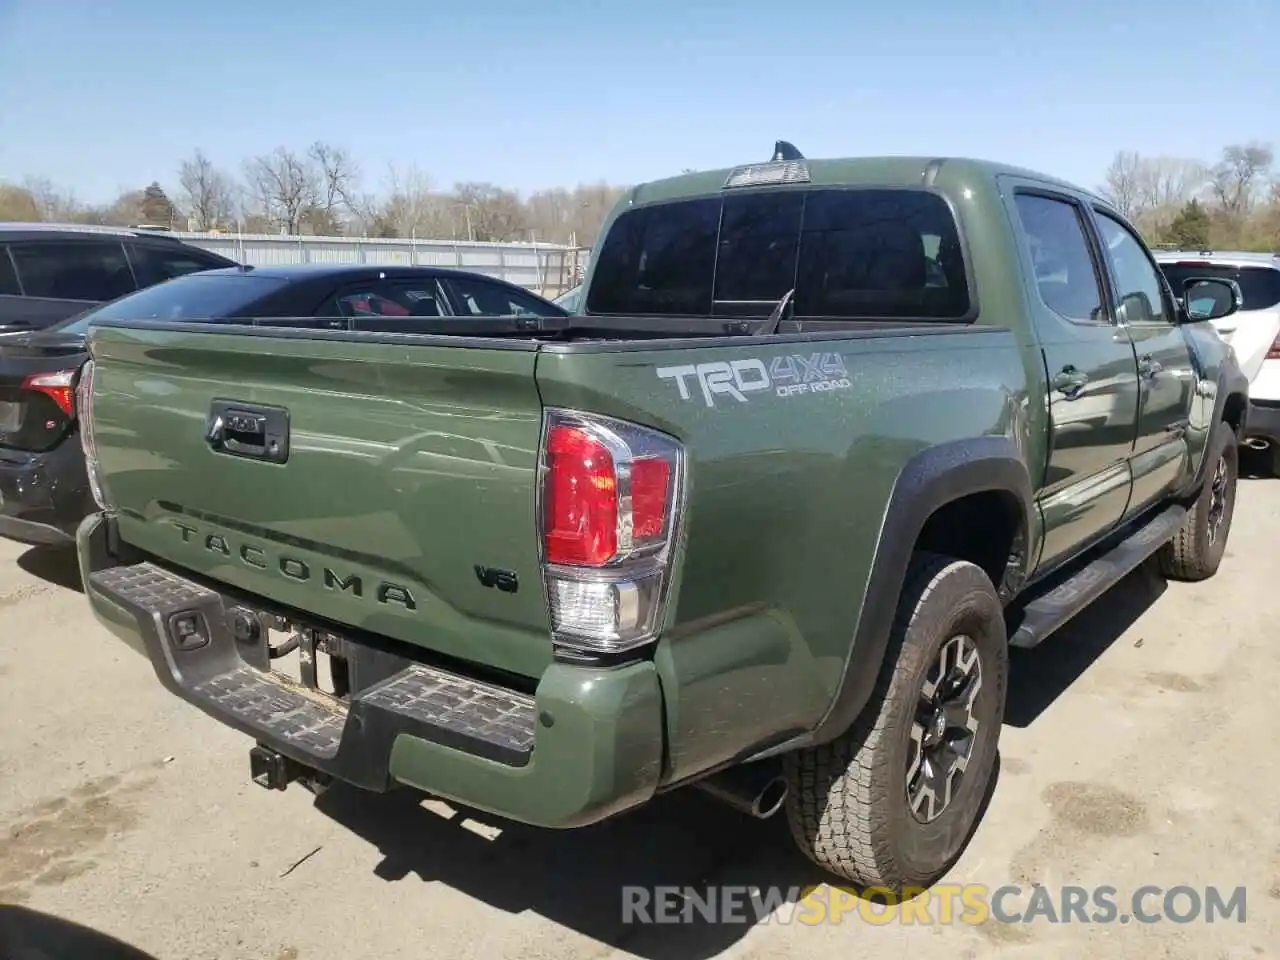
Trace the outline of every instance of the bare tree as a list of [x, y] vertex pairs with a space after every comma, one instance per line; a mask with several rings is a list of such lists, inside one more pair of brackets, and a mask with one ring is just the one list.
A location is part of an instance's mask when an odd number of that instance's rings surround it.
[[1270, 146], [1252, 142], [1245, 145], [1231, 145], [1224, 148], [1221, 161], [1213, 168], [1210, 183], [1214, 197], [1228, 216], [1239, 218], [1245, 216], [1251, 212], [1260, 192], [1267, 184], [1274, 159], [1274, 153]]
[[457, 184], [454, 190], [456, 199], [468, 222], [469, 239], [484, 241], [506, 241], [528, 239], [526, 212], [519, 196], [515, 193], [490, 183], [470, 182]]
[[24, 180], [23, 187], [32, 198], [35, 204], [41, 220], [55, 222], [74, 222], [84, 211], [84, 206], [71, 191], [63, 191], [54, 185], [49, 179], [42, 177], [29, 177]]
[[200, 231], [215, 230], [232, 222], [235, 218], [236, 207], [235, 186], [229, 177], [217, 169], [203, 152], [197, 149], [192, 157], [182, 162], [179, 173], [179, 183], [186, 206], [195, 222], [195, 228]]
[[445, 238], [458, 236], [456, 205], [451, 198], [433, 191], [431, 178], [414, 164], [402, 170], [390, 165], [386, 176], [384, 201], [374, 215], [372, 231], [383, 236]]
[[296, 234], [300, 232], [305, 215], [319, 206], [322, 196], [321, 184], [317, 171], [306, 156], [301, 156], [284, 147], [278, 147], [271, 153], [250, 158], [245, 162], [244, 171], [246, 187], [255, 209], [282, 232]]
[[336, 220], [339, 208], [345, 208], [346, 214], [359, 216], [359, 188], [360, 174], [359, 169], [346, 150], [317, 140], [308, 148], [308, 158], [314, 163], [320, 184], [321, 196], [320, 206], [330, 218]]
[[1140, 210], [1150, 210], [1180, 208], [1195, 196], [1208, 179], [1208, 172], [1204, 164], [1196, 160], [1175, 157], [1162, 156], [1141, 159], [1136, 172], [1136, 201]]
[[1140, 212], [1139, 199], [1140, 189], [1139, 185], [1143, 163], [1141, 156], [1136, 152], [1120, 151], [1115, 156], [1105, 175], [1105, 180], [1099, 191], [1126, 218], [1133, 218]]

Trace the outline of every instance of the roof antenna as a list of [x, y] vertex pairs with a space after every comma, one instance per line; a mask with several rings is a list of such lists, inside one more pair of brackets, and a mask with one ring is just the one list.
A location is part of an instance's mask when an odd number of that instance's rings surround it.
[[778, 140], [775, 145], [772, 162], [791, 162], [803, 160], [805, 159], [798, 149], [788, 141]]

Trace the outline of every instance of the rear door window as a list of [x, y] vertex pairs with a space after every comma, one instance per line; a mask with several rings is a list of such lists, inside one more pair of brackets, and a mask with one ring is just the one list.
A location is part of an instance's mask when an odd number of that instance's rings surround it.
[[1102, 290], [1096, 262], [1091, 251], [1080, 207], [1068, 199], [1019, 192], [1014, 195], [1019, 224], [1032, 261], [1038, 294], [1043, 303], [1062, 317], [1084, 323], [1110, 323], [1109, 315], [1104, 308]]
[[138, 289], [122, 246], [118, 240], [77, 240], [73, 241], [45, 241], [12, 243], [10, 248], [25, 295], [29, 297], [96, 302], [112, 300]]
[[957, 224], [945, 199], [924, 189], [853, 189], [760, 191], [642, 207], [622, 214], [606, 234], [588, 292], [587, 313], [703, 316], [766, 316], [781, 297], [793, 290], [792, 314], [795, 318], [961, 320], [970, 314], [971, 302]]
[[559, 316], [561, 311], [557, 308], [532, 296], [497, 283], [492, 283], [472, 277], [449, 277], [445, 282], [452, 302], [458, 314], [465, 316]]
[[230, 266], [221, 259], [189, 247], [176, 245], [172, 249], [160, 248], [146, 244], [130, 243], [126, 246], [139, 286], [145, 287], [194, 272]]
[[[386, 280], [348, 286], [342, 289], [317, 312], [319, 316], [340, 317], [361, 320], [379, 318], [440, 317], [448, 313], [444, 306], [439, 285], [433, 278], [413, 282]], [[352, 329], [369, 329], [368, 324], [356, 324]]]

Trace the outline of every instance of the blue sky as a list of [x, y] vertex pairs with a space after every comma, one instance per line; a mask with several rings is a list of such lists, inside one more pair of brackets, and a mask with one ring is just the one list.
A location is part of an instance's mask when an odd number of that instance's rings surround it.
[[216, 0], [206, 3], [147, 0], [0, 0], [0, 181], [42, 174], [96, 203], [153, 180], [175, 184], [177, 163], [197, 146], [234, 173], [244, 156], [322, 139], [347, 147], [363, 167], [367, 188], [377, 189], [390, 164], [419, 166], [443, 187], [461, 179], [488, 180], [520, 190], [601, 180], [628, 182], [766, 157], [775, 138], [790, 139], [809, 156], [916, 153], [978, 156], [1019, 163], [1094, 187], [1117, 149], [1213, 160], [1224, 144], [1257, 139], [1280, 146], [1279, 1], [1237, 0], [1227, 4], [1178, 0], [913, 0], [909, 2], [774, 0], [728, 2], [501, 0], [441, 4], [440, 0]]

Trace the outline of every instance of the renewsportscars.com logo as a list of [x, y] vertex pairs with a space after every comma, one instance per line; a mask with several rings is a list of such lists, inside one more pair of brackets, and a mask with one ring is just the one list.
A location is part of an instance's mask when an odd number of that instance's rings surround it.
[[691, 400], [695, 384], [707, 407], [714, 407], [717, 396], [745, 403], [751, 394], [767, 391], [784, 398], [793, 396], [849, 389], [851, 384], [842, 356], [831, 351], [805, 355], [796, 354], [775, 357], [768, 365], [756, 358], [661, 367], [656, 369], [657, 376], [664, 380], [675, 380], [681, 400]]

